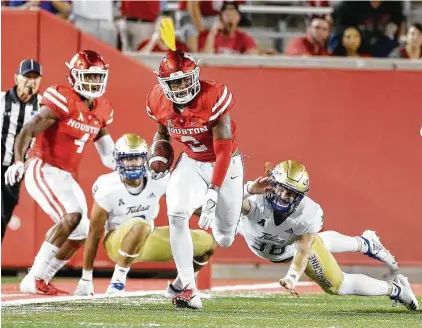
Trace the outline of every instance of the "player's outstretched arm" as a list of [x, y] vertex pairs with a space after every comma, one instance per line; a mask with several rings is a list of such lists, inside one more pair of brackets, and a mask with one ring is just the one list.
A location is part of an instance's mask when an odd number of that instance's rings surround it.
[[297, 295], [295, 288], [296, 284], [306, 268], [309, 256], [311, 255], [311, 250], [315, 240], [317, 233], [306, 233], [306, 234], [299, 236], [295, 243], [296, 252], [293, 259], [289, 269], [285, 277], [280, 279], [279, 283], [288, 290], [291, 294]]
[[270, 186], [272, 179], [269, 177], [263, 177], [261, 176], [259, 177], [253, 181], [249, 181], [244, 185], [243, 196], [243, 200], [242, 207], [241, 211], [243, 215], [248, 215], [250, 211], [252, 206], [249, 197], [256, 194], [263, 194], [268, 191], [271, 187]]
[[102, 127], [104, 128], [101, 128], [97, 136], [94, 141], [94, 144], [100, 156], [102, 163], [107, 167], [113, 170], [115, 169], [115, 165], [113, 155], [115, 144], [106, 127]]
[[108, 215], [109, 214], [94, 201], [94, 204], [92, 209], [91, 214], [90, 226], [88, 236], [85, 243], [83, 259], [84, 262], [82, 276], [75, 291], [75, 295], [80, 296], [94, 296], [93, 277], [93, 266], [95, 258], [97, 253], [98, 245], [104, 230], [104, 226]]
[[211, 182], [209, 188], [218, 191], [223, 183], [231, 160], [232, 134], [230, 114], [228, 114], [221, 118], [217, 120], [212, 129], [214, 140], [213, 142], [216, 159], [214, 166]]
[[95, 200], [91, 211], [90, 226], [88, 235], [87, 239], [85, 243], [84, 254], [84, 263], [83, 267], [84, 271], [91, 271], [92, 274], [94, 261], [96, 256], [99, 242], [104, 231], [104, 227], [108, 216], [108, 212], [103, 209]]
[[16, 138], [14, 148], [15, 162], [24, 162], [24, 157], [30, 146], [32, 139], [40, 134], [49, 127], [55, 123], [58, 119], [57, 115], [51, 110], [43, 105], [41, 112], [33, 117], [22, 129]]
[[158, 140], [165, 140], [170, 142], [170, 135], [167, 129], [167, 127], [160, 123], [158, 123], [157, 127], [157, 131], [154, 137], [154, 142]]
[[219, 189], [222, 185], [229, 167], [231, 158], [232, 136], [230, 115], [228, 114], [222, 118], [217, 120], [212, 128], [213, 136], [213, 143], [216, 159], [214, 165], [211, 181], [202, 206], [202, 210], [200, 218], [198, 222], [199, 227], [206, 230], [210, 227], [215, 215]]
[[40, 114], [38, 114], [22, 128], [21, 132], [17, 135], [14, 147], [15, 163], [10, 166], [9, 167], [4, 174], [5, 184], [13, 186], [16, 183], [22, 179], [24, 172], [24, 157], [30, 146], [32, 140], [54, 123], [58, 119], [54, 112], [44, 106]]

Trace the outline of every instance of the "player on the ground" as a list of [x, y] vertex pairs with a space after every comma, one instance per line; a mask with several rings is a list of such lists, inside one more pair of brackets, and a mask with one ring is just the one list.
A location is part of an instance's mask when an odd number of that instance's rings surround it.
[[199, 226], [204, 229], [211, 227], [214, 238], [221, 247], [228, 247], [233, 243], [242, 205], [243, 171], [242, 159], [237, 147], [236, 136], [236, 127], [230, 114], [235, 102], [231, 91], [223, 83], [199, 80], [199, 66], [189, 54], [177, 51], [166, 53], [160, 64], [158, 75], [159, 84], [155, 85], [148, 94], [146, 104], [146, 113], [159, 124], [155, 138], [169, 140], [171, 136], [183, 145], [183, 152], [169, 180], [166, 196], [170, 229], [170, 242], [177, 269], [185, 289], [184, 293], [173, 300], [174, 305], [181, 307], [202, 308], [202, 302], [196, 291], [193, 268], [191, 259], [193, 255], [192, 239], [189, 230], [189, 219], [194, 211], [202, 205], [202, 211], [199, 221]]
[[[160, 179], [152, 179], [150, 172], [146, 170], [145, 163], [148, 152], [148, 147], [146, 141], [136, 134], [124, 134], [116, 143], [114, 155], [116, 166], [115, 172], [100, 176], [94, 184], [92, 189], [94, 201], [91, 213], [89, 233], [85, 244], [83, 273], [75, 293], [81, 296], [93, 295], [93, 268], [99, 242], [105, 229], [106, 233], [104, 246], [110, 259], [116, 263], [112, 278], [107, 290], [107, 294], [115, 294], [125, 290], [126, 282], [126, 277], [132, 263], [151, 261], [171, 261], [172, 257], [169, 240], [169, 227], [154, 228], [154, 219], [158, 216], [160, 198], [165, 195], [167, 183], [171, 174], [166, 175]], [[191, 230], [194, 247], [193, 263], [196, 271], [200, 270], [207, 262], [217, 245], [211, 235], [202, 230]], [[166, 294], [171, 297], [181, 292], [183, 287], [178, 276], [173, 284], [169, 284]]]
[[320, 206], [306, 195], [309, 189], [309, 177], [305, 167], [299, 162], [290, 160], [280, 163], [273, 168], [266, 166], [268, 177], [256, 179], [245, 184], [242, 211], [243, 215], [239, 225], [239, 230], [251, 251], [258, 256], [275, 263], [292, 262], [285, 277], [279, 280], [281, 286], [296, 295], [295, 287], [298, 280], [303, 273], [320, 285], [323, 290], [329, 294], [346, 295], [377, 296], [385, 295], [390, 297], [392, 301], [401, 303], [411, 310], [418, 310], [418, 302], [412, 291], [407, 278], [400, 274], [391, 281], [383, 281], [361, 274], [349, 274], [342, 272], [331, 253], [359, 251], [386, 264], [395, 272], [399, 267], [390, 253], [380, 242], [374, 231], [367, 230], [359, 237], [345, 236], [333, 231], [319, 233], [323, 225], [323, 212]]
[[[56, 224], [48, 231], [31, 269], [20, 284], [20, 291], [27, 293], [39, 292], [56, 295], [58, 291], [49, 282], [49, 272], [54, 272], [65, 264], [87, 236], [89, 225], [86, 201], [83, 191], [73, 177], [81, 158], [87, 142], [94, 142], [103, 164], [110, 168], [114, 168], [112, 155], [114, 143], [106, 128], [113, 120], [113, 111], [110, 101], [103, 97], [106, 88], [108, 73], [108, 65], [98, 53], [90, 50], [78, 52], [67, 65], [69, 69], [69, 85], [57, 85], [48, 87], [45, 91], [41, 103], [41, 110], [21, 131], [16, 140], [15, 147], [15, 162], [6, 172], [6, 179], [11, 185], [20, 180], [25, 172], [25, 185], [30, 195]], [[35, 144], [30, 153], [30, 158], [24, 167], [24, 157], [34, 136], [36, 139]]]

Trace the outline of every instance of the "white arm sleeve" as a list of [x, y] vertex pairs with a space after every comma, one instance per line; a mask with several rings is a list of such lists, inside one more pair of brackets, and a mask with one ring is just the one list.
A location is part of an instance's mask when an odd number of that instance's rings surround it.
[[113, 140], [109, 134], [107, 134], [102, 137], [94, 143], [97, 150], [101, 158], [102, 163], [107, 167], [113, 170], [115, 169], [115, 165], [114, 161], [113, 154], [114, 147], [115, 145]]

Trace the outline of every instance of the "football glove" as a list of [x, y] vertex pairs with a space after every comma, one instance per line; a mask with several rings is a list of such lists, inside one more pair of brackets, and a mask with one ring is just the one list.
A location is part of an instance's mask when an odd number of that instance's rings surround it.
[[212, 189], [208, 189], [207, 193], [206, 193], [204, 202], [202, 206], [202, 210], [200, 218], [198, 223], [199, 227], [205, 230], [207, 230], [211, 225], [215, 217], [217, 201], [218, 197], [218, 193], [216, 190]]
[[16, 182], [17, 183], [22, 179], [24, 172], [24, 163], [20, 161], [18, 161], [9, 167], [4, 174], [6, 186], [7, 185], [13, 186]]

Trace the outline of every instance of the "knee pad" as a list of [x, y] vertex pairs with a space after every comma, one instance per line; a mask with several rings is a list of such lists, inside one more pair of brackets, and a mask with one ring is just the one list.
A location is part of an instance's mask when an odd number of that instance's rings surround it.
[[87, 238], [89, 230], [89, 221], [87, 217], [83, 217], [80, 221], [78, 225], [72, 232], [69, 236], [68, 239], [71, 240], [82, 240]]
[[234, 241], [235, 237], [235, 231], [227, 231], [217, 230], [218, 229], [211, 231], [213, 232], [213, 236], [215, 240], [221, 247], [226, 248], [231, 246]]

